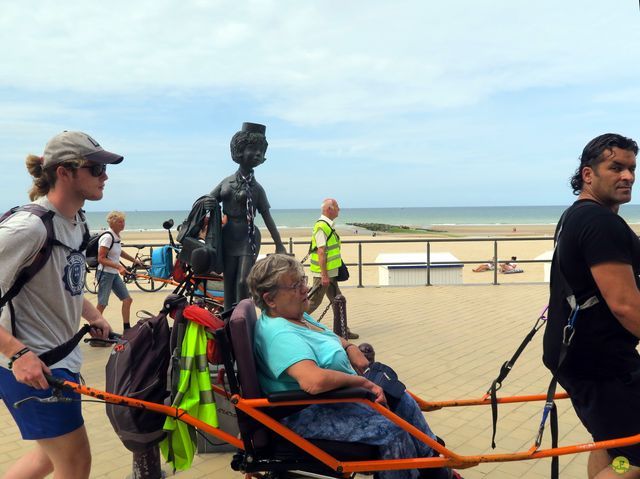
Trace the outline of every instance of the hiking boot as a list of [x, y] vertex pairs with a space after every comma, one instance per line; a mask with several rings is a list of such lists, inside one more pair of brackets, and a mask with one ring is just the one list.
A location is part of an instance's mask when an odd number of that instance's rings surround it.
[[347, 339], [357, 339], [359, 338], [359, 334], [352, 332], [348, 327], [347, 330]]

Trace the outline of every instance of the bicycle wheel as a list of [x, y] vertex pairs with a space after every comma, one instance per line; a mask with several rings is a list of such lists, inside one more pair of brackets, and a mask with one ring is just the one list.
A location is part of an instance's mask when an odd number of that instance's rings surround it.
[[159, 290], [166, 286], [167, 282], [152, 277], [149, 272], [151, 265], [151, 259], [148, 255], [140, 258], [144, 266], [135, 266], [133, 269], [134, 281], [137, 287], [143, 291], [150, 292], [154, 292]]
[[84, 286], [87, 292], [94, 294], [97, 294], [98, 286], [98, 273], [97, 268], [91, 268], [86, 265], [85, 272], [85, 277]]

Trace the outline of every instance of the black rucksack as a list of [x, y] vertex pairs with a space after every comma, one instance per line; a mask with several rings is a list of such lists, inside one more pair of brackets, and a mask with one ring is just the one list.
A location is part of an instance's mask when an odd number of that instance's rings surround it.
[[[167, 375], [170, 357], [170, 331], [167, 320], [167, 315], [171, 314], [174, 319], [181, 316], [187, 301], [185, 297], [172, 294], [165, 299], [162, 309], [158, 315], [146, 320], [142, 320], [124, 332], [121, 338], [113, 348], [106, 366], [106, 392], [161, 404], [170, 395], [167, 386]], [[165, 437], [163, 427], [165, 420], [164, 415], [148, 410], [107, 403], [106, 411], [113, 428], [125, 447], [132, 452], [141, 452], [158, 443]]]
[[110, 235], [112, 239], [111, 245], [108, 247], [107, 255], [114, 243], [115, 239], [113, 235], [109, 230], [105, 232], [94, 233], [89, 239], [86, 248], [86, 262], [88, 266], [92, 268], [96, 268], [99, 264], [98, 259], [99, 241], [102, 236], [106, 234]]

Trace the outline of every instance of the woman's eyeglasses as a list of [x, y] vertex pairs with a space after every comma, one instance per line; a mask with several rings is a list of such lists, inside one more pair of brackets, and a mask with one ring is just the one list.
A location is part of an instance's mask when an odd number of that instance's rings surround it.
[[106, 172], [107, 166], [106, 164], [101, 164], [95, 163], [93, 164], [81, 166], [81, 168], [89, 169], [90, 174], [94, 177], [100, 177]]
[[296, 290], [301, 291], [306, 288], [307, 288], [308, 284], [308, 278], [307, 276], [303, 276], [300, 280], [297, 281], [293, 284], [289, 286], [278, 286], [278, 289], [292, 290]]

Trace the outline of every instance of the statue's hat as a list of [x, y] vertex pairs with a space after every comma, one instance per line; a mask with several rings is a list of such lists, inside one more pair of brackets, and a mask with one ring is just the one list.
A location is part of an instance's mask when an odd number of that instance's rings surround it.
[[265, 135], [266, 130], [266, 126], [261, 124], [246, 122], [244, 122], [242, 126], [242, 132], [251, 133], [255, 133], [263, 135]]

